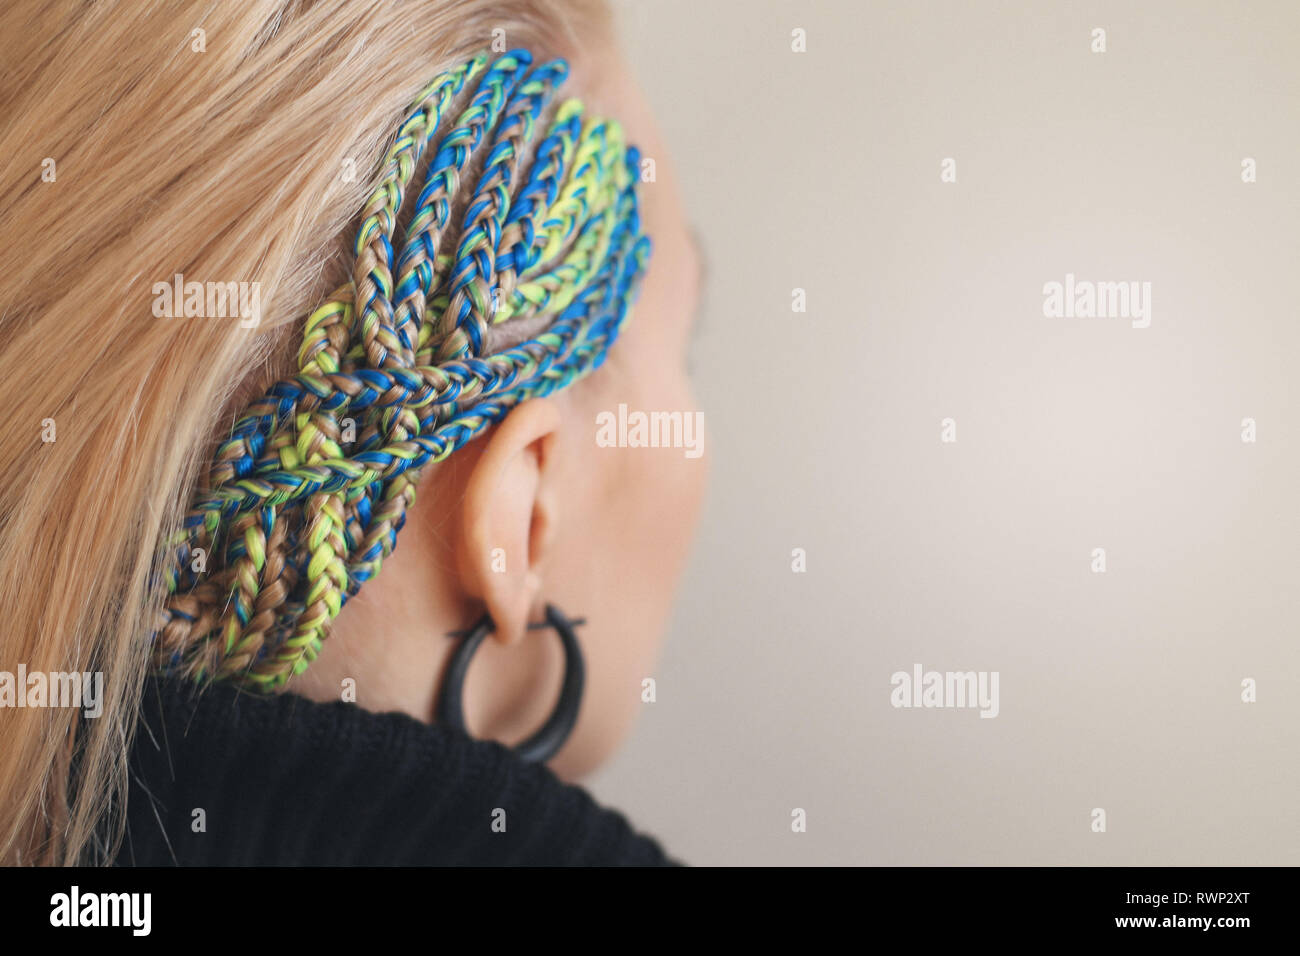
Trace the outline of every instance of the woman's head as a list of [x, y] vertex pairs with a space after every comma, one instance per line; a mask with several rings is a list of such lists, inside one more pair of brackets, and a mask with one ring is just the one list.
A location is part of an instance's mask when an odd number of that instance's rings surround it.
[[[232, 678], [272, 690], [297, 670], [292, 688], [332, 700], [349, 677], [363, 706], [427, 715], [447, 632], [487, 609], [497, 624], [497, 650], [474, 668], [470, 728], [508, 739], [544, 700], [551, 647], [519, 640], [544, 599], [588, 618], [589, 700], [563, 769], [581, 770], [606, 751], [637, 701], [697, 503], [701, 474], [696, 459], [600, 447], [595, 422], [603, 411], [691, 411], [682, 358], [694, 273], [678, 202], [654, 131], [608, 47], [607, 24], [592, 3], [326, 3], [178, 4], [128, 16], [99, 7], [62, 15], [19, 2], [1, 13], [7, 62], [20, 65], [1, 89], [4, 168], [5, 325], [0, 367], [16, 435], [0, 468], [0, 566], [12, 628], [3, 661], [36, 670], [105, 672], [105, 716], [80, 726], [59, 710], [0, 712], [8, 727], [0, 821], [7, 855], [81, 849], [116, 782], [140, 677], [154, 658], [189, 676]], [[261, 323], [156, 316], [157, 286], [182, 279], [258, 288]], [[424, 156], [389, 149], [413, 102], [436, 132]], [[411, 186], [398, 221], [383, 206], [398, 179], [424, 180], [426, 165], [442, 176], [419, 202]], [[620, 320], [644, 258], [641, 225], [655, 242], [654, 263], [626, 331]], [[620, 133], [656, 163], [633, 211], [641, 165], [624, 151]], [[455, 453], [417, 474], [393, 463], [455, 446]], [[62, 793], [74, 732], [81, 734], [73, 801]], [[158, 571], [160, 536], [191, 560]], [[534, 52], [527, 57], [474, 59], [494, 42]], [[600, 362], [605, 342], [621, 336], [602, 373], [558, 390]], [[275, 381], [294, 381], [300, 391], [258, 400]], [[440, 367], [443, 388], [412, 371]], [[586, 176], [566, 197], [565, 170]], [[412, 142], [423, 134], [418, 118], [401, 129]], [[561, 106], [567, 94], [582, 97], [585, 109]], [[441, 133], [468, 129], [443, 150]]]
[[[406, 711], [425, 720], [433, 715], [440, 671], [452, 649], [442, 634], [472, 625], [485, 608], [496, 623], [495, 638], [476, 658], [467, 694], [470, 727], [476, 734], [513, 743], [540, 725], [554, 699], [564, 661], [557, 641], [525, 635], [548, 601], [587, 621], [582, 636], [589, 678], [578, 728], [553, 765], [561, 774], [576, 775], [598, 762], [620, 739], [641, 699], [699, 507], [705, 465], [684, 358], [697, 295], [699, 262], [671, 181], [660, 167], [655, 182], [641, 186], [643, 224], [656, 245], [633, 314], [599, 375], [514, 409], [500, 426], [431, 469], [421, 482], [398, 548], [379, 575], [344, 608], [319, 658], [295, 683], [295, 690], [321, 700], [337, 699], [342, 680], [355, 678], [360, 701], [372, 709]], [[626, 417], [665, 411], [695, 449], [613, 447], [621, 405]], [[603, 96], [663, 161], [651, 122], [623, 74], [609, 70]]]

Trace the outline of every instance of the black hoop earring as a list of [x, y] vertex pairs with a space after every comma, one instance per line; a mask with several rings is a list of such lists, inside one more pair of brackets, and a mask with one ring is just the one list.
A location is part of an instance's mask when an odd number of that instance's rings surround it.
[[[528, 624], [528, 630], [554, 628], [561, 638], [565, 655], [565, 673], [559, 700], [554, 711], [538, 731], [513, 749], [523, 759], [530, 762], [545, 762], [557, 753], [576, 724], [585, 680], [584, 661], [574, 628], [586, 622], [582, 619], [571, 620], [551, 604], [546, 606], [545, 621]], [[463, 686], [473, 656], [483, 641], [496, 627], [487, 613], [470, 632], [456, 632], [449, 636], [465, 637], [449, 662], [441, 687], [436, 709], [436, 721], [466, 733], [463, 710]]]

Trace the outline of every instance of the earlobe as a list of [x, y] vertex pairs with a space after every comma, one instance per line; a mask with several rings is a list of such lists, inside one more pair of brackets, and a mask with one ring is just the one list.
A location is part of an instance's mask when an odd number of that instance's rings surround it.
[[517, 642], [525, 635], [530, 613], [541, 604], [542, 571], [556, 521], [553, 485], [555, 440], [560, 422], [558, 406], [548, 398], [537, 398], [517, 406], [487, 438], [487, 444], [469, 476], [462, 506], [460, 539], [457, 543], [457, 562], [463, 588], [471, 597], [482, 601], [495, 624], [494, 638], [506, 644]]

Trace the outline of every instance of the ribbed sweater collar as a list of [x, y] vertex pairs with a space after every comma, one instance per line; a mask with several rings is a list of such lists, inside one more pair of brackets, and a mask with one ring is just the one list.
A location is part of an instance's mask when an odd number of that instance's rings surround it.
[[599, 807], [584, 789], [562, 783], [547, 768], [523, 762], [507, 748], [395, 713], [375, 714], [345, 702], [322, 704], [289, 693], [263, 698], [217, 684], [199, 691], [176, 679], [149, 678], [144, 689], [140, 722], [131, 754], [126, 837], [116, 860], [121, 865], [661, 865], [670, 863], [656, 842], [634, 832], [621, 814]]

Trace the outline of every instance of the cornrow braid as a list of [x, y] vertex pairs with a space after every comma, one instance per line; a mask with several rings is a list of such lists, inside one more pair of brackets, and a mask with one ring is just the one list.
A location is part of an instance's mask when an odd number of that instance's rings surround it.
[[[379, 183], [362, 211], [350, 280], [305, 319], [295, 375], [274, 385], [239, 416], [228, 438], [220, 444], [178, 533], [163, 549], [163, 575], [169, 594], [152, 641], [156, 668], [201, 682], [228, 680], [265, 693], [279, 688], [314, 661], [337, 613], [391, 554], [424, 465], [443, 460], [529, 398], [548, 395], [599, 367], [624, 324], [649, 257], [651, 243], [641, 230], [636, 192], [639, 158], [616, 123], [588, 116], [578, 99], [550, 105], [569, 72], [563, 59], [534, 66], [529, 51], [515, 50], [490, 63], [484, 54], [436, 78], [418, 98], [386, 155]], [[487, 152], [464, 208], [452, 253], [443, 252], [462, 180], [486, 143]], [[421, 159], [437, 138], [399, 250], [392, 243], [399, 212]], [[525, 318], [540, 333], [491, 353], [491, 328]], [[440, 132], [444, 116], [464, 94], [469, 100], [450, 128]], [[547, 113], [550, 121], [525, 173], [520, 168]], [[206, 555], [206, 568], [195, 571], [198, 548]]]

